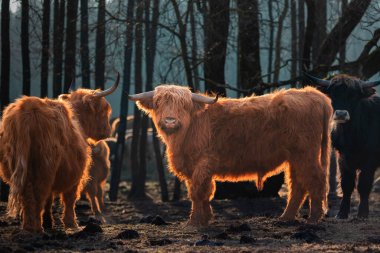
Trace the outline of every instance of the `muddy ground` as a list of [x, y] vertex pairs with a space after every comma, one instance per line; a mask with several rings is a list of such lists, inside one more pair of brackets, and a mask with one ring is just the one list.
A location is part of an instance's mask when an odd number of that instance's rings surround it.
[[6, 208], [6, 203], [2, 202], [0, 206], [0, 252], [23, 252], [27, 251], [42, 252], [112, 252], [116, 251], [125, 252], [264, 252], [272, 251], [287, 252], [346, 252], [350, 251], [367, 252], [380, 252], [380, 192], [371, 194], [370, 219], [362, 220], [354, 217], [357, 210], [357, 193], [354, 194], [351, 217], [347, 220], [337, 220], [332, 216], [336, 214], [339, 203], [339, 198], [330, 201], [330, 216], [318, 225], [307, 225], [305, 218], [308, 211], [306, 207], [301, 210], [301, 214], [295, 222], [280, 222], [277, 217], [281, 214], [286, 204], [286, 188], [284, 187], [280, 198], [261, 199], [215, 200], [211, 202], [215, 212], [215, 218], [207, 229], [193, 230], [185, 227], [191, 204], [186, 198], [178, 202], [162, 203], [159, 197], [159, 186], [155, 183], [149, 183], [147, 192], [150, 199], [145, 201], [126, 201], [126, 196], [129, 186], [125, 184], [121, 185], [120, 197], [117, 202], [106, 202], [108, 224], [97, 225], [95, 220], [89, 220], [90, 210], [88, 202], [80, 200], [77, 205], [77, 213], [82, 231], [64, 231], [59, 221], [60, 207], [56, 208], [55, 216], [56, 220], [55, 230], [39, 236], [19, 235], [20, 224], [18, 220], [10, 219], [5, 216]]

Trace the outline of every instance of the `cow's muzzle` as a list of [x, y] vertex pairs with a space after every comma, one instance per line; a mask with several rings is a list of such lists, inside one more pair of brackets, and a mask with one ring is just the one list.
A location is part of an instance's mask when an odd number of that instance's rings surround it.
[[165, 132], [165, 133], [169, 135], [170, 134], [175, 133], [181, 126], [180, 122], [176, 119], [171, 117], [167, 117], [160, 121], [159, 127]]
[[345, 123], [350, 120], [350, 115], [348, 111], [346, 110], [337, 110], [334, 112], [333, 119], [336, 123]]

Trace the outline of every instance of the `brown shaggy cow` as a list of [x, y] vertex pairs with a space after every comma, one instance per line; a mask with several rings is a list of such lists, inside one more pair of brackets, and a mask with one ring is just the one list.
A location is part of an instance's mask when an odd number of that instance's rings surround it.
[[85, 193], [87, 198], [90, 202], [92, 211], [99, 220], [105, 222], [102, 214], [104, 210], [104, 188], [106, 181], [110, 168], [110, 162], [109, 160], [110, 150], [106, 142], [102, 140], [97, 142], [89, 138], [88, 142], [91, 148], [92, 152], [92, 162], [91, 166], [89, 170], [89, 177], [88, 181], [85, 186], [83, 193]]
[[25, 96], [10, 104], [3, 112], [2, 127], [0, 131], [0, 177], [10, 185], [10, 194], [8, 204], [8, 212], [12, 217], [22, 212], [22, 228], [27, 231], [36, 232], [42, 232], [42, 214], [45, 228], [51, 228], [53, 224], [51, 209], [54, 195], [59, 194], [64, 205], [63, 216], [63, 222], [66, 228], [73, 228], [77, 227], [75, 212], [74, 208], [80, 192], [87, 178], [88, 168], [91, 162], [90, 149], [86, 141], [89, 137], [95, 140], [104, 139], [110, 135], [111, 129], [109, 122], [111, 107], [104, 97], [115, 90], [119, 81], [119, 76], [114, 85], [106, 91], [99, 91], [80, 89], [69, 94], [61, 95], [58, 100]]
[[192, 205], [189, 225], [200, 226], [207, 225], [212, 216], [211, 200], [215, 190], [215, 180], [226, 181], [255, 180], [259, 190], [263, 185], [265, 179], [284, 170], [286, 174], [289, 193], [287, 206], [281, 217], [284, 221], [294, 219], [307, 194], [311, 197], [309, 222], [317, 222], [323, 215], [327, 208], [328, 174], [330, 147], [330, 119], [333, 111], [328, 97], [311, 87], [298, 90], [294, 89], [277, 91], [272, 94], [235, 99], [224, 98], [219, 100], [191, 92], [188, 88], [172, 85], [160, 85], [152, 91], [129, 96], [144, 111], [152, 118], [163, 141], [167, 146], [167, 156], [169, 163], [169, 169], [186, 182]]

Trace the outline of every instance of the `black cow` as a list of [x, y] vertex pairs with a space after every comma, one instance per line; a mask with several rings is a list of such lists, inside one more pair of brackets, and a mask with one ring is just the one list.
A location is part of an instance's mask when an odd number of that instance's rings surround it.
[[358, 217], [367, 218], [369, 210], [368, 199], [373, 185], [376, 168], [380, 166], [380, 98], [376, 93], [375, 86], [380, 84], [380, 81], [376, 82], [366, 82], [354, 77], [346, 75], [338, 75], [330, 80], [322, 80], [305, 74], [311, 79], [331, 98], [334, 111], [334, 124], [331, 137], [333, 146], [338, 152], [339, 156], [338, 161], [341, 174], [341, 186], [343, 194], [339, 212], [336, 217], [340, 219], [347, 219], [350, 211], [350, 203], [351, 195], [355, 186], [357, 170], [360, 170], [357, 187], [360, 195], [360, 202], [358, 212]]

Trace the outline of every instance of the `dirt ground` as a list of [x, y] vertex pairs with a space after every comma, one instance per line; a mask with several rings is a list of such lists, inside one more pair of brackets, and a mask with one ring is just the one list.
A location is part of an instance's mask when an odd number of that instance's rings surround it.
[[125, 196], [129, 187], [126, 183], [121, 185], [119, 201], [115, 202], [106, 201], [107, 211], [106, 218], [109, 224], [96, 225], [97, 220], [89, 219], [90, 209], [87, 201], [80, 200], [77, 205], [77, 213], [82, 231], [64, 231], [59, 221], [60, 208], [57, 202], [55, 211], [56, 225], [54, 231], [48, 231], [43, 235], [33, 236], [20, 234], [20, 224], [18, 220], [6, 218], [6, 203], [1, 202], [0, 209], [0, 252], [23, 252], [27, 251], [42, 252], [81, 252], [85, 251], [98, 252], [220, 252], [266, 252], [270, 251], [285, 252], [346, 252], [350, 251], [363, 252], [380, 252], [380, 192], [373, 192], [371, 196], [370, 211], [370, 218], [365, 220], [355, 218], [358, 201], [356, 192], [352, 204], [351, 217], [347, 220], [337, 220], [333, 217], [337, 212], [339, 204], [339, 198], [330, 201], [330, 215], [317, 225], [306, 225], [305, 218], [308, 211], [307, 207], [302, 208], [299, 218], [294, 222], [280, 222], [277, 217], [281, 214], [286, 204], [286, 187], [281, 191], [281, 198], [259, 199], [217, 200], [212, 201], [215, 217], [208, 228], [199, 230], [190, 229], [185, 227], [191, 205], [185, 196], [182, 201], [164, 203], [159, 200], [159, 186], [155, 183], [148, 183], [147, 190], [150, 199], [145, 201], [127, 201]]

